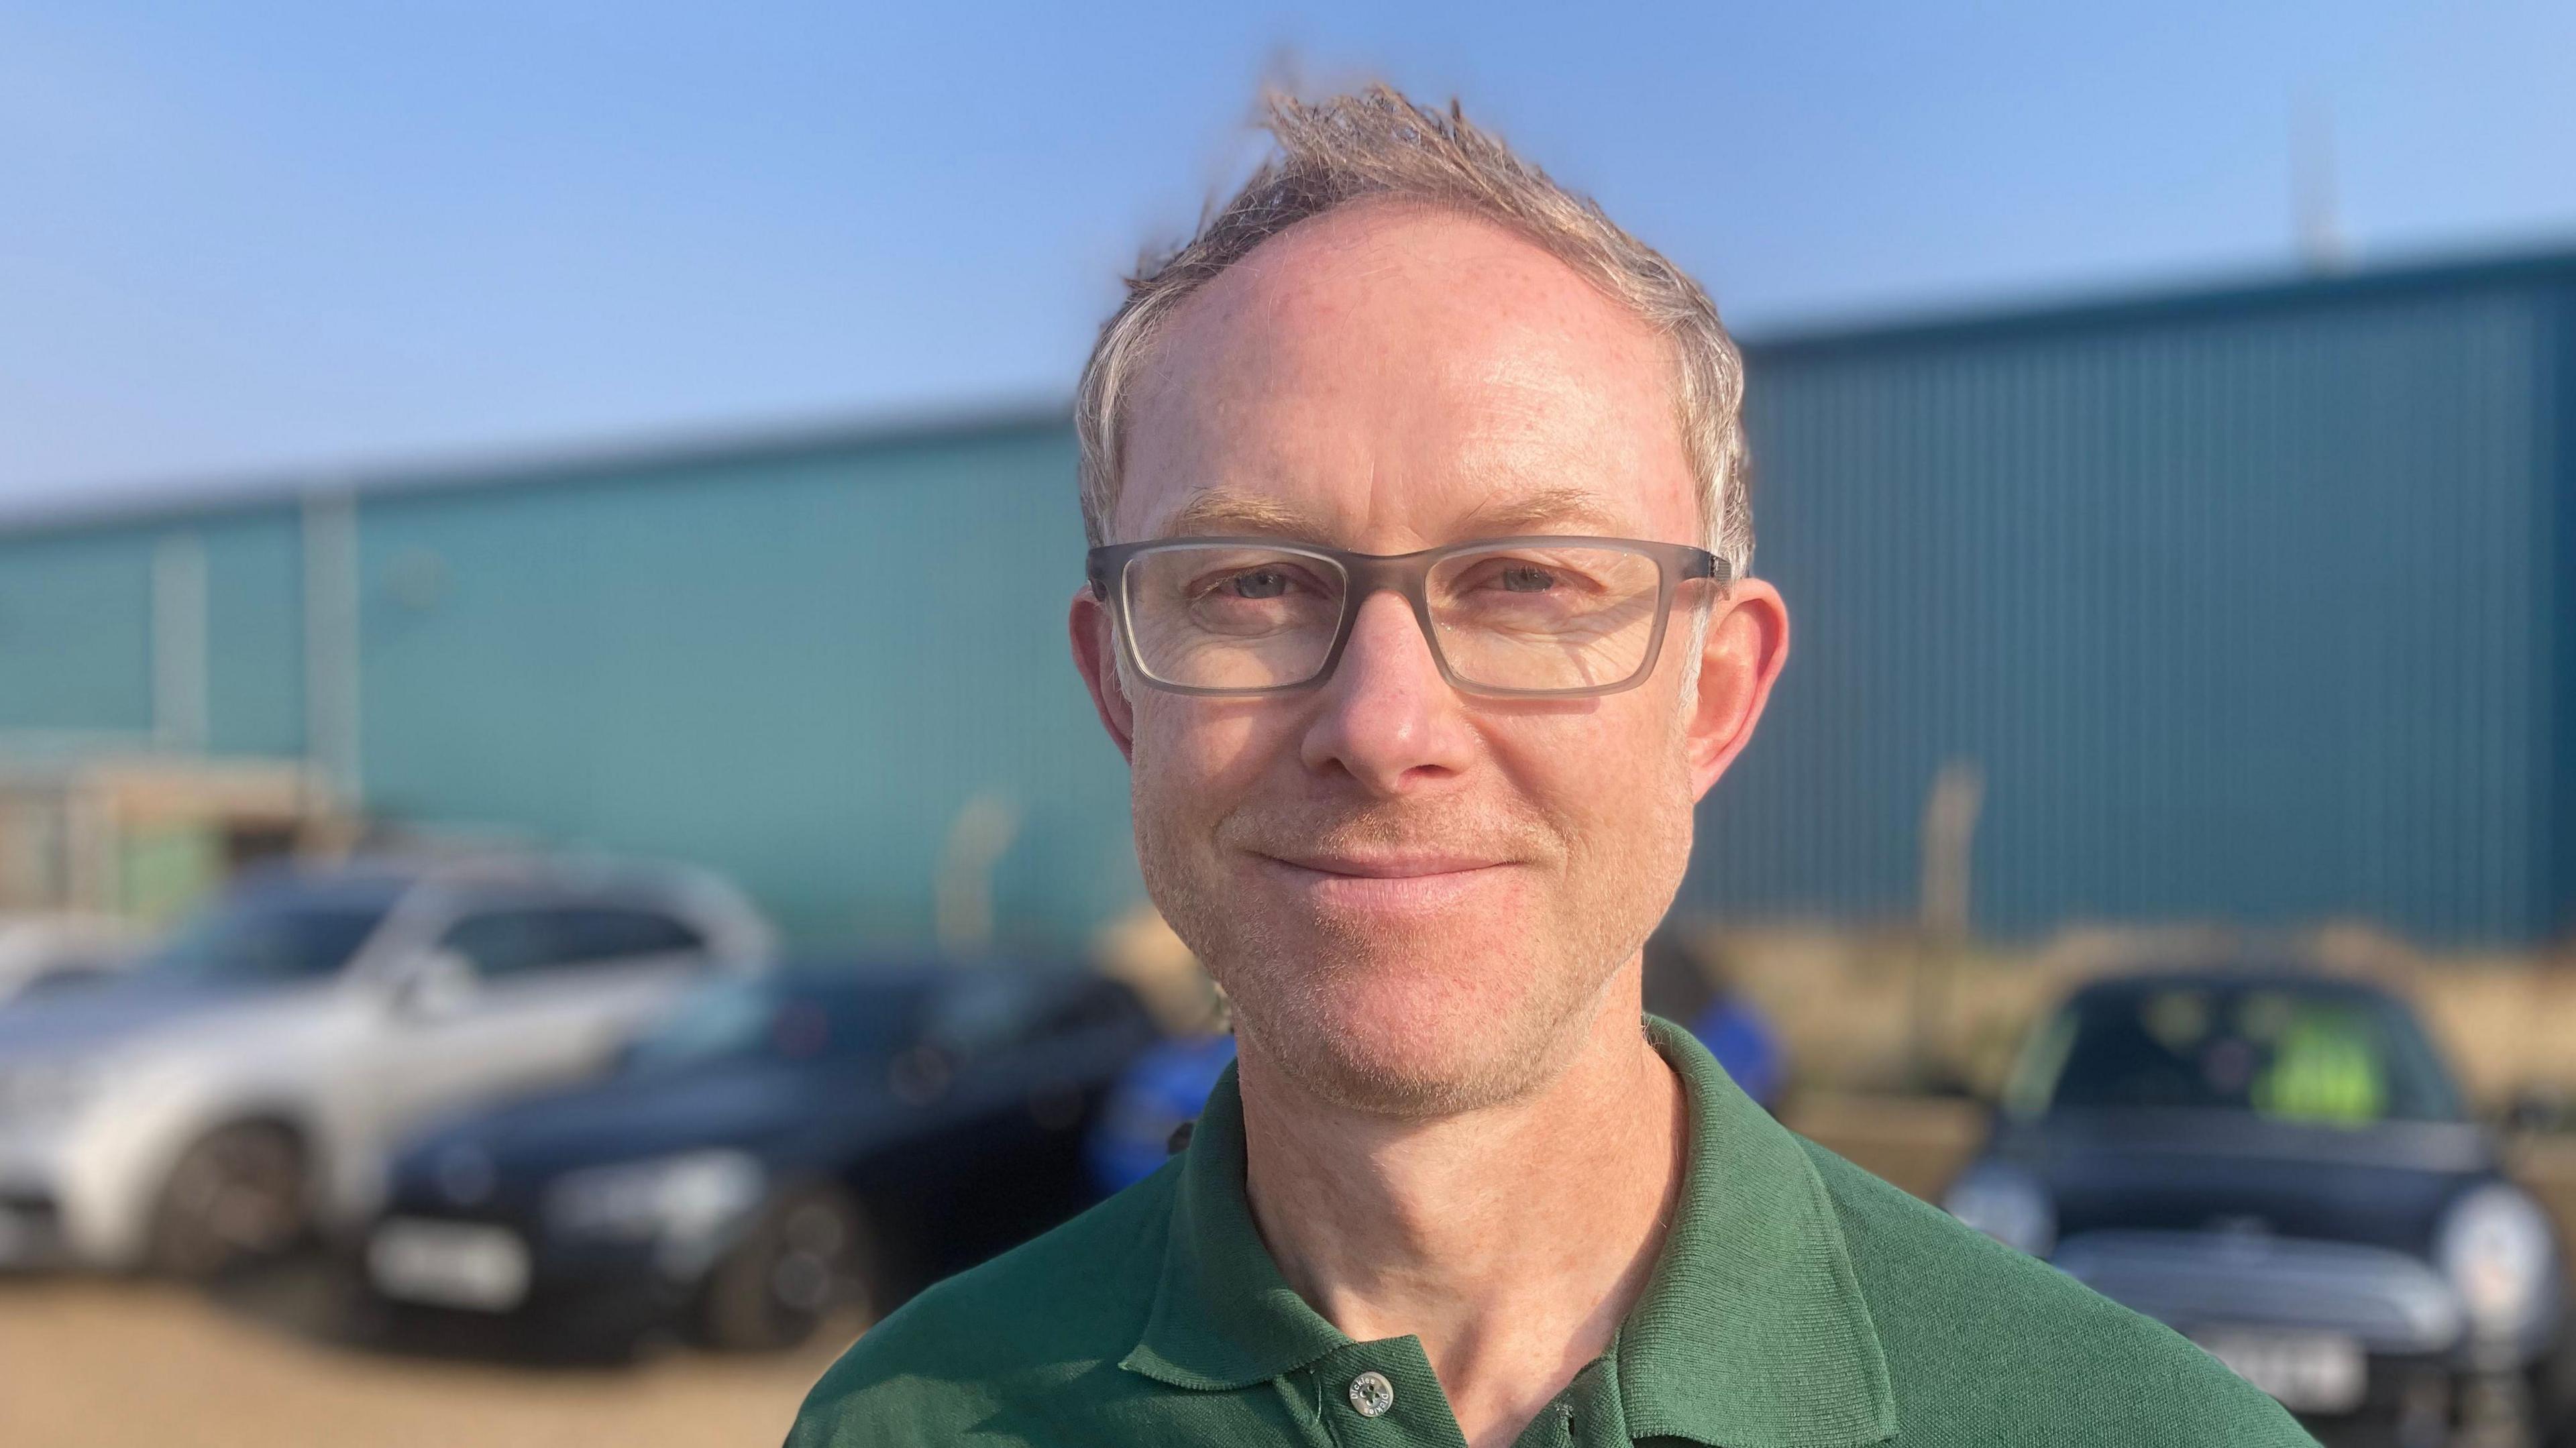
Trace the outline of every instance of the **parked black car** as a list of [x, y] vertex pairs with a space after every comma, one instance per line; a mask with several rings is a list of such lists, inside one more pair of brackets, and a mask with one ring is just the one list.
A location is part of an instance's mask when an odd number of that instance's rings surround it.
[[2084, 987], [2034, 1032], [2007, 1087], [1991, 1142], [1951, 1188], [1945, 1204], [1964, 1220], [2191, 1336], [2330, 1439], [2440, 1445], [2471, 1424], [2503, 1441], [2527, 1441], [2533, 1428], [2533, 1377], [2558, 1333], [2565, 1290], [2551, 1225], [2540, 1207], [2502, 1174], [2493, 1138], [2465, 1115], [2456, 1086], [2407, 1005], [2378, 988], [2284, 970], [2134, 976]]
[[798, 967], [704, 989], [633, 1044], [609, 1080], [458, 1119], [410, 1143], [390, 1168], [386, 1210], [365, 1241], [366, 1273], [376, 1293], [396, 1302], [501, 1316], [591, 1336], [684, 1320], [720, 1346], [777, 1347], [804, 1339], [827, 1313], [855, 1297], [880, 1312], [927, 1281], [1062, 1221], [1090, 1200], [1080, 1153], [1084, 1126], [1111, 1082], [1157, 1033], [1127, 988], [1089, 973], [1007, 966], [899, 968]]

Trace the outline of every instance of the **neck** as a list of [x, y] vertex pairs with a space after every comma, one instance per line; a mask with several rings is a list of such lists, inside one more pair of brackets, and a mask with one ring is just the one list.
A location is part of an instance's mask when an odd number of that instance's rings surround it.
[[1245, 1120], [1248, 1195], [1256, 1223], [1284, 1278], [1323, 1316], [1355, 1341], [1418, 1335], [1471, 1445], [1509, 1442], [1578, 1371], [1603, 1352], [1650, 1275], [1681, 1179], [1685, 1110], [1677, 1078], [1639, 1031], [1638, 964], [1633, 961], [1608, 984], [1600, 1008], [1561, 1045], [1565, 1067], [1516, 1099], [1459, 1115], [1408, 1121], [1368, 1115], [1320, 1101], [1280, 1075], [1247, 1042], [1238, 1070]]

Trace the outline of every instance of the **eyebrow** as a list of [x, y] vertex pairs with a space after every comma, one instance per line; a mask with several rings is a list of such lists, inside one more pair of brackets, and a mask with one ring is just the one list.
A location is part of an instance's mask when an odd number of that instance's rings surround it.
[[[1578, 486], [1558, 485], [1482, 502], [1460, 519], [1460, 537], [1498, 537], [1571, 528], [1602, 535], [1630, 532], [1636, 526], [1595, 491]], [[1332, 544], [1328, 530], [1298, 508], [1271, 497], [1230, 487], [1213, 487], [1196, 493], [1155, 530], [1156, 539], [1236, 533], [1278, 537], [1318, 544]]]
[[1636, 520], [1621, 513], [1596, 491], [1576, 485], [1556, 485], [1489, 501], [1475, 507], [1462, 522], [1491, 537], [1521, 533], [1541, 533], [1571, 525], [1595, 534], [1624, 534], [1636, 530]]
[[1234, 533], [1279, 536], [1312, 543], [1328, 543], [1324, 530], [1297, 508], [1270, 497], [1230, 487], [1215, 487], [1196, 492], [1155, 531], [1155, 538], [1166, 538]]

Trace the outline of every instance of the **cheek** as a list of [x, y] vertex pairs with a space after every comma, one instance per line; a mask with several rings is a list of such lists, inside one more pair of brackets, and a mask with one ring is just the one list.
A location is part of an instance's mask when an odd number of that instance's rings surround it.
[[1205, 701], [1161, 694], [1139, 702], [1136, 714], [1132, 769], [1136, 805], [1141, 817], [1149, 811], [1157, 823], [1184, 838], [1203, 832], [1257, 790], [1264, 775], [1293, 745], [1276, 708], [1239, 701]]
[[1582, 850], [1604, 854], [1633, 854], [1662, 832], [1675, 810], [1687, 813], [1690, 800], [1688, 762], [1670, 698], [1660, 691], [1641, 690], [1608, 698], [1601, 713], [1528, 721], [1541, 727], [1518, 731], [1506, 765], [1522, 791], [1560, 821]]

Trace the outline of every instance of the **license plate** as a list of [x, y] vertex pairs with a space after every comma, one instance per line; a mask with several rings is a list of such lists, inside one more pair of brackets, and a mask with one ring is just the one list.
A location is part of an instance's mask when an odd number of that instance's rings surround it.
[[2196, 1337], [2201, 1346], [2239, 1376], [2294, 1411], [2322, 1413], [2348, 1412], [2362, 1404], [2366, 1387], [2366, 1356], [2357, 1340], [2343, 1335], [2238, 1331], [2215, 1331]]
[[509, 1229], [477, 1224], [398, 1218], [379, 1227], [370, 1240], [367, 1256], [370, 1280], [386, 1297], [434, 1305], [491, 1312], [509, 1311], [525, 1300], [531, 1271], [526, 1242]]

